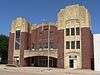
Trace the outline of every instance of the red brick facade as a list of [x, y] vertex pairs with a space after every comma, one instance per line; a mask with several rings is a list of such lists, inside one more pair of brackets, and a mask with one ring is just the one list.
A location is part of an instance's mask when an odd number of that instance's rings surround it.
[[[27, 32], [21, 32], [20, 40], [21, 38], [20, 44], [21, 42], [20, 49], [20, 54], [19, 58], [20, 56], [20, 62], [19, 60], [20, 64], [18, 65], [22, 66], [25, 66], [27, 62], [25, 62], [26, 60], [24, 62], [24, 50], [32, 50], [33, 45], [34, 43], [34, 49], [39, 49], [40, 45], [40, 44], [44, 47], [43, 45], [46, 44], [47, 46], [48, 42], [48, 25], [45, 25], [45, 27], [44, 25], [42, 29], [42, 26], [39, 27], [31, 31], [31, 33]], [[60, 68], [63, 68], [64, 66], [64, 31], [62, 30], [58, 30], [56, 26], [50, 26], [50, 43], [52, 43], [52, 46], [53, 48], [58, 50], [57, 66]], [[14, 54], [13, 56], [14, 46], [14, 41], [15, 37], [13, 32], [13, 34], [10, 33], [9, 44], [9, 48], [8, 61], [9, 59], [8, 64], [12, 64], [14, 60], [13, 61]]]
[[[41, 27], [43, 26], [40, 26], [37, 28], [31, 31], [31, 33], [29, 32], [21, 32], [21, 38], [20, 53], [20, 62], [19, 60], [20, 64], [18, 65], [23, 66], [25, 66], [30, 63], [29, 59], [25, 60], [24, 55], [24, 50], [32, 50], [34, 44], [34, 49], [39, 49], [42, 44], [43, 48], [45, 44], [48, 44], [48, 25], [44, 25], [46, 26]], [[81, 29], [81, 42], [82, 58], [82, 68], [85, 69], [93, 69], [94, 67], [94, 59], [93, 44], [93, 38], [90, 28], [86, 27], [82, 28]], [[57, 67], [60, 68], [64, 68], [64, 30], [58, 30], [56, 26], [50, 26], [50, 42], [52, 42], [52, 46], [54, 49], [58, 49], [57, 56]], [[14, 33], [10, 33], [9, 40], [9, 44], [8, 59], [8, 64], [13, 64], [13, 60], [14, 61], [13, 59], [14, 55], [13, 56], [14, 46]]]
[[62, 68], [64, 68], [64, 30], [59, 30], [58, 33], [60, 34], [57, 35], [58, 37], [57, 41], [58, 39], [58, 44], [57, 42], [58, 46], [58, 56], [57, 67]]
[[14, 45], [14, 33], [10, 33], [9, 36], [9, 43], [8, 56], [8, 62], [9, 64], [13, 64], [13, 57]]
[[21, 32], [21, 40], [20, 53], [20, 66], [24, 66], [24, 62], [25, 64], [24, 59], [24, 50], [27, 50], [28, 48], [28, 33], [26, 32]]
[[93, 44], [93, 36], [90, 30], [90, 28], [85, 27], [81, 29], [81, 44], [82, 48], [81, 46], [82, 50], [82, 68], [85, 69], [94, 69], [94, 57]]
[[[31, 33], [27, 32], [21, 32], [21, 39], [20, 54], [20, 66], [25, 66], [27, 62], [25, 62], [26, 60], [24, 58], [24, 50], [31, 50], [33, 47], [34, 44], [34, 49], [39, 49], [41, 43], [42, 47], [46, 42], [47, 45], [48, 39], [48, 26], [46, 25], [43, 27], [41, 26], [31, 31]], [[82, 58], [82, 68], [85, 69], [93, 69], [94, 65], [94, 60], [93, 45], [93, 38], [90, 28], [84, 27], [85, 28], [81, 28], [81, 42]], [[58, 54], [57, 59], [57, 67], [60, 68], [64, 68], [64, 30], [58, 30], [56, 26], [50, 26], [50, 43], [51, 41], [53, 45], [52, 45], [54, 49], [58, 49], [57, 56]], [[14, 46], [14, 33], [10, 33], [9, 40], [9, 44], [8, 59], [8, 64], [13, 64], [13, 60], [14, 54], [13, 56]], [[27, 60], [29, 61], [28, 58]]]
[[[42, 29], [42, 26], [36, 29], [32, 30], [31, 35], [31, 48], [33, 43], [34, 45], [34, 47], [38, 49], [39, 45], [39, 44], [44, 43], [48, 43], [48, 26], [44, 26]], [[58, 32], [57, 27], [53, 26], [50, 26], [50, 42], [54, 43], [53, 44], [53, 48], [57, 48], [57, 43], [56, 45], [57, 41], [57, 36], [56, 38], [57, 34], [57, 30]]]
[[[53, 48], [56, 49], [58, 49], [58, 53], [57, 62], [57, 67], [62, 68], [64, 67], [64, 30], [57, 30], [57, 27], [55, 26], [50, 26], [50, 42], [54, 43], [53, 44]], [[42, 27], [42, 26], [34, 30], [32, 30], [31, 35], [31, 48], [33, 43], [34, 43], [36, 49], [38, 49], [39, 44], [42, 43], [47, 43], [48, 41], [48, 26], [43, 26], [43, 29]]]

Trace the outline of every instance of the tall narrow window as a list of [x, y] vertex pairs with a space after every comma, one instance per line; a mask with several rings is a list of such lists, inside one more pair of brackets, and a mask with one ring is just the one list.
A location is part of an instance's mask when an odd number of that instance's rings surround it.
[[20, 30], [17, 30], [16, 33], [15, 45], [15, 49], [17, 50], [20, 49]]
[[71, 49], [75, 49], [75, 41], [71, 41]]
[[70, 49], [70, 42], [68, 41], [66, 41], [66, 49]]
[[17, 30], [16, 33], [16, 38], [20, 38], [20, 30]]
[[48, 48], [48, 43], [46, 41], [44, 44], [44, 48]]
[[15, 48], [16, 50], [20, 48], [20, 46], [18, 42], [15, 42]]
[[78, 26], [76, 29], [76, 35], [80, 35], [80, 28]]
[[70, 31], [69, 28], [66, 28], [66, 36], [69, 36], [70, 35]]
[[32, 49], [34, 49], [34, 42], [32, 45]]
[[50, 42], [50, 48], [53, 48], [53, 42]]
[[71, 28], [71, 35], [75, 35], [75, 29], [73, 28]]
[[80, 41], [76, 41], [76, 49], [80, 49]]

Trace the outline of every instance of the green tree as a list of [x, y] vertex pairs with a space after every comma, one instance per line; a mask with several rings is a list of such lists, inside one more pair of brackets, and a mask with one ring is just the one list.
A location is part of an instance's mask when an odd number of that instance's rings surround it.
[[2, 35], [1, 33], [0, 38], [0, 56], [1, 60], [0, 63], [2, 64], [6, 64], [7, 63], [8, 53], [8, 37], [6, 35]]

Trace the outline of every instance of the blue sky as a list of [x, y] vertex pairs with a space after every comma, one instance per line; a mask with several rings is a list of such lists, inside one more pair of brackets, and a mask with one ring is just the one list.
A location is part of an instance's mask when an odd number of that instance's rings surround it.
[[0, 33], [8, 35], [9, 33], [10, 25], [12, 20], [19, 16], [21, 16], [27, 18], [30, 22], [35, 23], [40, 23], [44, 20], [42, 19], [46, 19], [46, 21], [51, 22], [56, 22], [57, 16], [57, 14], [61, 8], [63, 8], [68, 5], [72, 4], [76, 4], [78, 3], [83, 5], [87, 7], [85, 8], [88, 8], [91, 14], [92, 20], [92, 29], [93, 33], [100, 33], [100, 24], [99, 26], [100, 22], [100, 0], [0, 0]]

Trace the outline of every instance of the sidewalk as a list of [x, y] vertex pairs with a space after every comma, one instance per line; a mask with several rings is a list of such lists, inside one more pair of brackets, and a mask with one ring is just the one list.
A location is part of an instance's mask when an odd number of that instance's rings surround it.
[[7, 75], [5, 74], [9, 75], [13, 74], [11, 75], [34, 75], [32, 74], [37, 75], [100, 75], [100, 72], [92, 71], [93, 70], [84, 69], [80, 70], [82, 69], [72, 70], [68, 70], [55, 68], [51, 68], [37, 67], [9, 67], [4, 65], [0, 65], [0, 75]]

